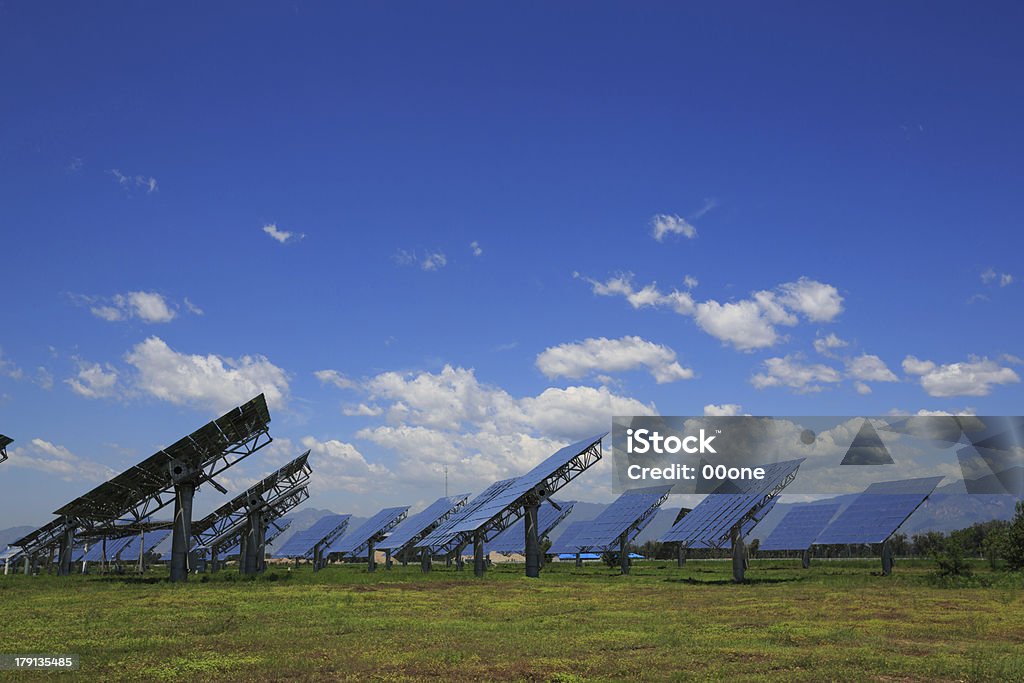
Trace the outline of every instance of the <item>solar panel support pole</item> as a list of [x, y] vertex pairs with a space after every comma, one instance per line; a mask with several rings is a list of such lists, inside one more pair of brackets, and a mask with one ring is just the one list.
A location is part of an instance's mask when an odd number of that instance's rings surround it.
[[524, 505], [524, 515], [526, 576], [532, 578], [539, 578], [541, 569], [540, 544], [538, 536], [538, 517], [539, 501], [532, 499]]
[[[192, 506], [195, 489], [195, 481], [177, 481], [175, 485], [175, 496], [170, 573], [170, 580], [174, 582], [187, 581], [190, 568], [190, 550], [191, 536]], [[172, 472], [177, 467], [172, 464]]]
[[687, 558], [688, 549], [683, 543], [679, 543], [677, 549], [677, 567], [681, 568], [685, 566]]
[[392, 561], [391, 548], [385, 550], [385, 559], [386, 557], [385, 566], [386, 570], [392, 570]]
[[423, 573], [427, 573], [431, 571], [431, 554], [429, 548], [424, 548], [421, 553], [421, 570]]
[[74, 541], [74, 527], [68, 526], [62, 534], [61, 538], [58, 561], [58, 575], [63, 576], [67, 576], [71, 574], [72, 562], [72, 556]]
[[890, 575], [894, 564], [891, 544], [887, 541], [882, 543], [881, 551], [882, 567], [882, 575], [886, 576]]
[[802, 554], [802, 569], [808, 569], [810, 565], [810, 549], [805, 549]]
[[630, 571], [628, 550], [627, 545], [627, 534], [625, 533], [619, 537], [619, 556], [620, 568], [622, 575], [629, 575]]
[[583, 566], [583, 562], [580, 551], [575, 554], [575, 565], [578, 569], [579, 568]]
[[745, 582], [745, 572], [747, 564], [746, 549], [742, 532], [742, 524], [738, 524], [731, 530], [732, 552], [733, 580], [736, 584]]
[[474, 573], [476, 577], [481, 577], [485, 574], [484, 547], [484, 540], [482, 535], [479, 531], [474, 533], [473, 540]]
[[372, 573], [376, 571], [375, 548], [375, 542], [372, 538], [367, 541], [367, 551], [368, 555], [367, 568], [368, 573]]

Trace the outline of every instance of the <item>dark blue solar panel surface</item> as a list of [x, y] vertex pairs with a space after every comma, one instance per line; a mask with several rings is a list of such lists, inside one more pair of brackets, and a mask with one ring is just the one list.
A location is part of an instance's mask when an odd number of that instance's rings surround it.
[[312, 555], [315, 546], [324, 542], [329, 542], [342, 533], [351, 516], [346, 514], [343, 515], [328, 515], [320, 519], [309, 528], [295, 533], [288, 540], [280, 549], [275, 552], [275, 557], [307, 557]]
[[814, 541], [814, 545], [841, 544], [860, 544], [881, 543], [887, 540], [924, 501], [944, 477], [928, 477], [924, 478], [872, 484], [849, 505]]
[[528, 492], [548, 480], [554, 472], [600, 441], [604, 437], [604, 432], [562, 448], [527, 473], [517, 478], [513, 484], [489, 501], [460, 518], [459, 523], [452, 528], [457, 532], [475, 531], [498, 515]]
[[447, 546], [456, 541], [459, 534], [455, 529], [462, 519], [515, 483], [516, 478], [510, 478], [493, 483], [456, 513], [446, 520], [421, 541], [417, 543], [415, 547], [426, 548], [433, 550], [455, 550]]
[[398, 525], [382, 542], [378, 544], [378, 548], [385, 549], [399, 550], [412, 541], [435, 523], [442, 517], [452, 511], [455, 507], [468, 498], [469, 494], [460, 494], [452, 497], [442, 497], [417, 514], [409, 517]]
[[[146, 553], [151, 551], [171, 534], [171, 530], [159, 530], [150, 532], [145, 534], [145, 543]], [[121, 550], [120, 559], [124, 560], [131, 559], [138, 559], [141, 538], [137, 535], [131, 537], [131, 541], [126, 547]]]
[[328, 552], [347, 554], [357, 553], [366, 549], [369, 539], [373, 538], [390, 528], [402, 517], [407, 513], [409, 506], [400, 506], [383, 509], [377, 513], [355, 530], [348, 533], [331, 544]]
[[[104, 556], [102, 539], [90, 544], [87, 552], [75, 558], [75, 562], [85, 561], [92, 562], [101, 562]], [[108, 562], [114, 560], [117, 556], [131, 541], [131, 537], [106, 540], [106, 558]]]
[[[642, 516], [663, 503], [672, 486], [667, 485], [624, 493], [589, 523], [585, 531], [574, 540], [577, 546], [595, 550], [606, 550], [618, 545], [618, 538], [638, 521]], [[641, 529], [637, 529], [633, 536]]]
[[586, 529], [591, 520], [585, 521], [578, 521], [570, 523], [558, 538], [554, 540], [552, 545], [549, 549], [549, 553], [556, 554], [575, 554], [579, 548], [576, 544], [576, 540]]
[[837, 503], [803, 505], [791, 509], [779, 523], [769, 536], [762, 541], [758, 547], [759, 550], [806, 550], [810, 547], [841, 506]]
[[[765, 478], [761, 480], [745, 480], [723, 483], [720, 488], [735, 490], [738, 486], [740, 493], [711, 493], [658, 540], [664, 542], [680, 542], [691, 548], [714, 547], [723, 547], [729, 543], [730, 530], [752, 511], [764, 502], [765, 497], [782, 485], [785, 480], [796, 472], [803, 459], [798, 459], [765, 465]], [[757, 520], [753, 520], [742, 527], [744, 534], [752, 529]]]
[[[505, 554], [520, 553], [525, 553], [525, 522], [522, 518], [504, 530], [487, 545], [487, 550]], [[559, 503], [563, 510], [558, 510], [554, 506], [545, 503], [538, 509], [538, 538], [544, 538], [572, 511], [573, 503]]]

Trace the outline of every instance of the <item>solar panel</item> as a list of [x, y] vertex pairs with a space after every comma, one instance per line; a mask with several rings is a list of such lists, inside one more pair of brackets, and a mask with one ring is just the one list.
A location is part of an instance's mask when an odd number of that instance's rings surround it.
[[[515, 482], [493, 498], [460, 519], [454, 530], [458, 532], [474, 532], [486, 526], [510, 508], [521, 507], [521, 499], [531, 492], [542, 487], [547, 489], [542, 495], [549, 495], [580, 473], [582, 468], [563, 481], [558, 481], [556, 473], [569, 467], [574, 460], [591, 449], [603, 439], [604, 433], [562, 448], [528, 472], [515, 480]], [[495, 532], [502, 530], [505, 525], [501, 525]]]
[[[678, 542], [689, 548], [719, 548], [731, 543], [731, 532], [739, 524], [742, 533], [749, 531], [774, 505], [774, 499], [794, 478], [803, 459], [764, 464], [765, 478], [760, 480], [725, 481], [680, 520], [658, 540], [665, 542]], [[721, 493], [722, 490], [737, 491], [737, 493]]]
[[[291, 526], [292, 520], [280, 520], [275, 524], [271, 525], [265, 538], [265, 545], [268, 546], [279, 536]], [[226, 558], [240, 554], [241, 548], [240, 540], [233, 543], [223, 550], [219, 551], [220, 557]]]
[[369, 546], [370, 541], [385, 534], [405, 519], [409, 506], [384, 508], [355, 530], [336, 540], [330, 546], [327, 553], [338, 553], [355, 557], [361, 557], [360, 553], [365, 553]]
[[9, 458], [6, 451], [6, 446], [13, 442], [13, 439], [2, 434], [0, 434], [0, 464]]
[[665, 485], [626, 492], [617, 499], [588, 524], [585, 530], [578, 535], [574, 542], [576, 547], [588, 550], [604, 550], [617, 549], [622, 534], [627, 534], [627, 541], [632, 540], [653, 516], [668, 497], [672, 485]]
[[460, 534], [455, 529], [462, 519], [473, 512], [473, 510], [485, 504], [515, 482], [515, 478], [510, 478], [493, 483], [461, 509], [442, 523], [433, 531], [414, 545], [416, 548], [427, 548], [431, 551], [439, 554], [454, 551], [460, 544], [464, 543]]
[[275, 552], [275, 557], [288, 558], [308, 558], [312, 556], [316, 546], [329, 544], [344, 532], [349, 522], [351, 515], [345, 514], [341, 515], [333, 514], [321, 518], [307, 529], [295, 533], [280, 549]]
[[814, 541], [814, 545], [843, 544], [865, 544], [884, 543], [927, 498], [943, 478], [939, 476], [877, 483], [871, 485], [850, 504]]
[[423, 538], [466, 504], [469, 498], [469, 494], [459, 494], [452, 497], [444, 497], [440, 498], [419, 513], [407, 518], [400, 524], [382, 541], [377, 545], [381, 549], [388, 549], [397, 552]]
[[[488, 550], [505, 554], [523, 554], [525, 550], [525, 520], [521, 519], [500, 533], [493, 541], [488, 544]], [[549, 535], [552, 530], [571, 513], [575, 503], [559, 503], [561, 510], [551, 505], [542, 505], [538, 512], [538, 538], [543, 538]]]
[[144, 541], [140, 535], [130, 536], [130, 543], [121, 550], [118, 559], [124, 560], [137, 559], [140, 553], [140, 546], [144, 542], [144, 546], [147, 553], [150, 552], [167, 538], [171, 532], [170, 530], [158, 530], [144, 534]]
[[[102, 562], [104, 559], [104, 542], [100, 540], [90, 544], [88, 550], [81, 555], [74, 558], [74, 562]], [[105, 547], [105, 557], [107, 562], [113, 561], [131, 541], [131, 537], [121, 538], [107, 540]]]
[[259, 395], [245, 404], [232, 410], [59, 509], [55, 513], [75, 520], [82, 526], [98, 523], [113, 523], [123, 516], [130, 516], [129, 521], [139, 521], [173, 501], [174, 477], [172, 467], [198, 471], [199, 481], [212, 481], [213, 477], [270, 442], [268, 427], [270, 417], [264, 394]]
[[576, 540], [587, 528], [591, 520], [585, 521], [578, 521], [570, 523], [558, 538], [554, 540], [548, 552], [552, 554], [574, 554], [579, 551]]
[[808, 549], [821, 532], [828, 524], [840, 507], [839, 503], [801, 505], [790, 510], [771, 533], [758, 546], [758, 551], [804, 550]]

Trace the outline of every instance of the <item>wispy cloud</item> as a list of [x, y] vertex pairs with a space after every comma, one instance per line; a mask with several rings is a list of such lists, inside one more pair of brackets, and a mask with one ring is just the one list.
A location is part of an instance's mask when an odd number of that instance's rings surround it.
[[117, 169], [110, 169], [108, 172], [115, 178], [120, 186], [129, 189], [133, 188], [145, 190], [148, 195], [158, 190], [158, 185], [157, 181], [154, 177], [136, 174], [136, 175], [125, 174]]
[[414, 250], [399, 249], [392, 257], [395, 263], [401, 266], [409, 266], [414, 265], [426, 272], [431, 272], [439, 270], [447, 265], [447, 258], [443, 251], [439, 250], [428, 250], [421, 253]]
[[472, 253], [475, 257], [479, 257], [483, 254], [483, 250], [478, 241], [474, 241], [469, 244]]
[[677, 234], [682, 235], [688, 239], [694, 239], [697, 235], [697, 231], [695, 227], [680, 216], [672, 214], [657, 214], [650, 220], [652, 237], [659, 242], [664, 241], [665, 237], [672, 234]]
[[263, 225], [263, 232], [279, 243], [284, 244], [295, 241], [300, 241], [307, 236], [303, 233], [297, 233], [279, 229], [276, 223]]
[[1007, 273], [1001, 273], [992, 268], [989, 268], [981, 273], [980, 278], [984, 284], [998, 284], [999, 287], [1007, 287], [1015, 281], [1014, 275]]
[[[137, 319], [147, 323], [168, 323], [177, 317], [179, 306], [160, 293], [140, 290], [106, 297], [72, 294], [71, 299], [79, 305], [88, 306], [91, 313], [96, 317], [109, 322]], [[186, 299], [186, 309], [192, 314], [201, 315], [203, 311]]]

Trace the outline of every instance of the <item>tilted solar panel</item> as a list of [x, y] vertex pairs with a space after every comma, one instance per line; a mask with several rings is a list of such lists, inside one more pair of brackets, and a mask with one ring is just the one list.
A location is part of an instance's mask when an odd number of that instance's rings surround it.
[[297, 532], [279, 549], [275, 551], [274, 556], [284, 558], [299, 558], [312, 556], [315, 546], [323, 544], [328, 544], [344, 533], [350, 519], [351, 515], [345, 514], [340, 515], [332, 514], [321, 518], [307, 529]]
[[576, 545], [576, 539], [585, 532], [591, 520], [585, 521], [578, 521], [570, 523], [558, 538], [554, 540], [548, 552], [552, 554], [574, 554], [580, 551], [580, 547]]
[[[764, 465], [765, 478], [758, 480], [725, 481], [714, 492], [708, 495], [689, 513], [681, 519], [658, 540], [662, 542], [679, 542], [689, 548], [724, 547], [731, 544], [731, 530], [739, 524], [743, 534], [750, 531], [756, 523], [774, 504], [774, 499], [782, 489], [792, 481], [803, 459], [798, 459]], [[717, 493], [723, 490], [739, 491], [739, 493]]]
[[359, 557], [359, 553], [366, 551], [370, 540], [382, 535], [402, 521], [410, 506], [400, 506], [382, 509], [358, 528], [335, 540], [329, 547], [328, 553], [337, 553]]
[[[123, 560], [137, 560], [140, 554], [139, 549], [144, 540], [138, 535], [130, 537], [130, 542], [125, 548], [121, 550], [119, 559]], [[145, 534], [144, 543], [146, 553], [150, 552], [167, 538], [171, 534], [171, 530], [160, 530], [150, 532]]]
[[485, 525], [519, 500], [528, 493], [547, 482], [555, 472], [601, 441], [605, 437], [603, 433], [562, 448], [525, 474], [517, 478], [513, 484], [484, 504], [461, 517], [454, 530], [458, 532], [472, 532]]
[[415, 544], [416, 548], [427, 548], [433, 551], [450, 551], [456, 548], [448, 546], [459, 541], [460, 537], [455, 528], [465, 516], [472, 514], [475, 509], [482, 506], [514, 483], [517, 478], [511, 478], [495, 482], [487, 488], [456, 513], [450, 517], [424, 538]]
[[607, 550], [617, 548], [619, 539], [624, 533], [629, 532], [630, 540], [642, 529], [639, 525], [648, 521], [667, 498], [672, 486], [666, 485], [630, 491], [620, 496], [594, 519], [588, 525], [585, 531], [575, 539], [576, 546], [594, 550]]
[[944, 477], [927, 477], [914, 479], [875, 483], [871, 485], [831, 522], [814, 541], [814, 545], [843, 544], [861, 544], [884, 543], [929, 496]]
[[[506, 554], [525, 553], [525, 520], [521, 519], [507, 528], [487, 544], [487, 550]], [[571, 513], [575, 503], [557, 503], [563, 509], [559, 510], [552, 505], [542, 505], [538, 512], [538, 538], [542, 539], [546, 536], [563, 520]]]
[[2, 434], [0, 434], [0, 463], [8, 459], [8, 456], [6, 452], [6, 448], [9, 444], [13, 442], [13, 439]]
[[804, 550], [808, 549], [833, 517], [840, 507], [838, 503], [800, 505], [790, 510], [771, 533], [758, 546], [758, 551]]
[[441, 497], [421, 512], [407, 518], [392, 531], [377, 547], [383, 550], [388, 549], [398, 551], [410, 543], [418, 540], [426, 533], [433, 530], [434, 525], [441, 523], [450, 514], [454, 512], [464, 505], [469, 498], [469, 494], [459, 494], [452, 497]]
[[[102, 539], [90, 544], [88, 550], [81, 554], [73, 555], [73, 561], [78, 562], [86, 561], [89, 562], [101, 562], [104, 558], [104, 545]], [[105, 546], [105, 556], [107, 562], [115, 560], [117, 556], [130, 542], [131, 538], [108, 539]]]

